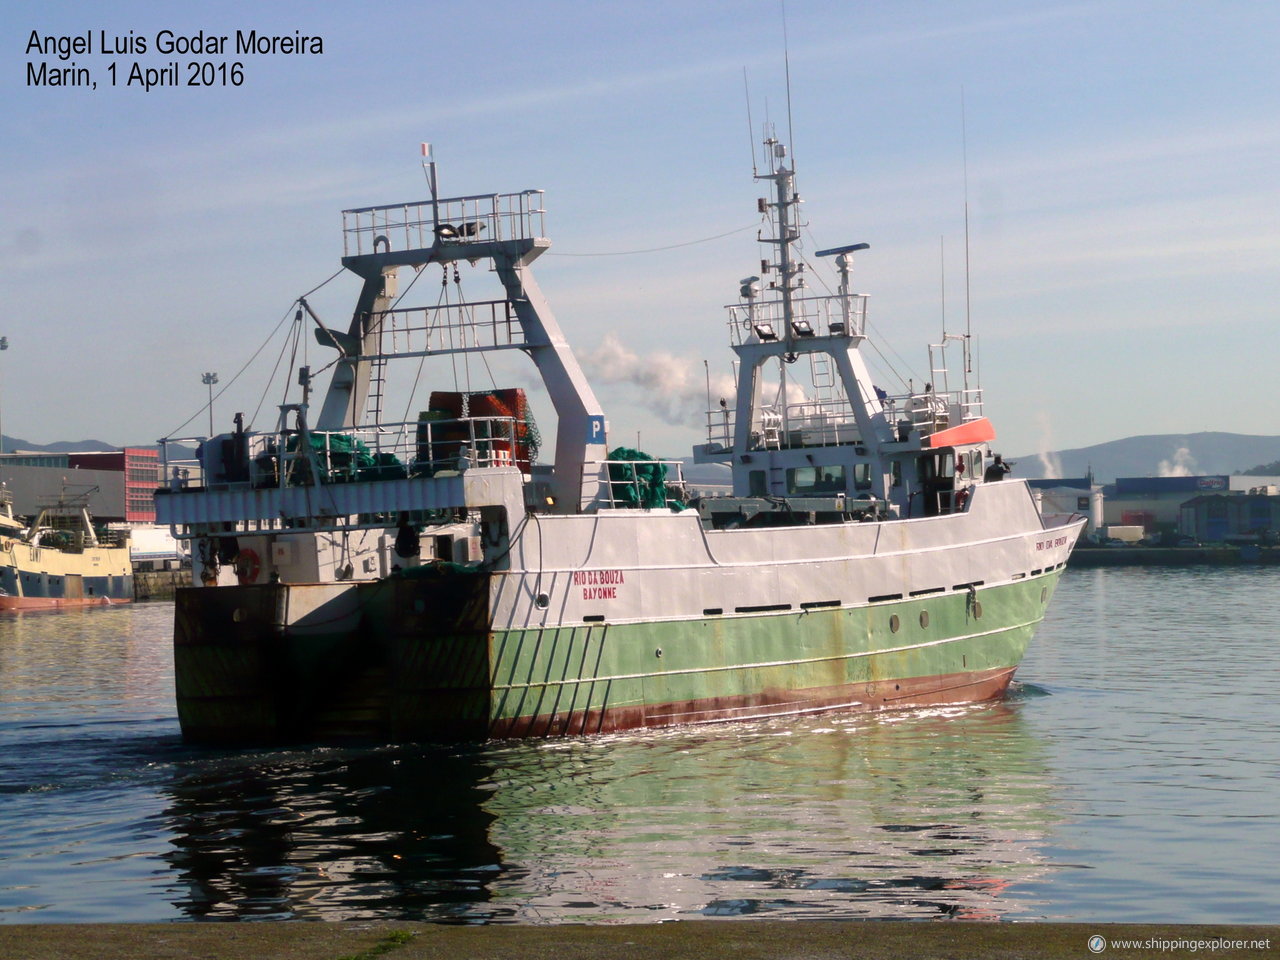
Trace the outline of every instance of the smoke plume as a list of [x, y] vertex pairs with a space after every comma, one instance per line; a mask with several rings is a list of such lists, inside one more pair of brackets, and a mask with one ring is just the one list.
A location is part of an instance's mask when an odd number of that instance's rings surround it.
[[1052, 450], [1052, 437], [1050, 420], [1047, 414], [1041, 413], [1036, 417], [1040, 430], [1040, 442], [1037, 457], [1042, 467], [1044, 477], [1059, 479], [1063, 478], [1063, 470], [1060, 458]]
[[[661, 350], [642, 357], [629, 349], [608, 333], [598, 347], [582, 355], [582, 362], [594, 382], [632, 385], [641, 389], [641, 402], [665, 422], [674, 425], [704, 427], [707, 383], [705, 370], [702, 365]], [[734, 403], [734, 387], [731, 377], [713, 374], [711, 380], [711, 396], [713, 405], [722, 397], [727, 398], [731, 407]]]
[[1187, 446], [1177, 448], [1171, 460], [1162, 460], [1158, 466], [1158, 477], [1181, 477], [1198, 475], [1198, 465]]

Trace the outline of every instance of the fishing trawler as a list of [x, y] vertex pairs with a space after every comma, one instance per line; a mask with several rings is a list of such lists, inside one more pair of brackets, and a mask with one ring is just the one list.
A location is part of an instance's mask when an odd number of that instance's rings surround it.
[[[815, 297], [806, 291], [794, 175], [781, 142], [766, 138], [767, 164], [755, 177], [772, 185], [772, 197], [758, 200], [766, 257], [727, 310], [737, 387], [707, 413], [707, 441], [694, 449], [696, 462], [728, 465], [732, 494], [690, 498], [680, 464], [609, 446], [606, 417], [531, 271], [548, 246], [542, 191], [441, 198], [428, 150], [429, 200], [345, 210], [343, 265], [363, 282], [348, 329], [330, 329], [301, 298], [295, 319], [337, 355], [323, 404], [312, 414], [310, 368], [300, 370], [301, 401], [283, 405], [274, 431], [245, 429], [203, 440], [198, 468], [157, 493], [157, 517], [192, 542], [194, 585], [176, 596], [175, 661], [179, 718], [186, 739], [201, 742], [320, 740], [346, 731], [397, 740], [551, 736], [833, 710], [878, 710], [995, 699], [1005, 692], [1052, 594], [1084, 520], [1045, 525], [1025, 482], [1004, 478], [979, 388], [945, 368], [947, 348], [969, 354], [966, 335], [930, 347], [931, 381], [893, 395], [873, 383], [866, 363], [868, 298], [850, 286], [855, 243], [817, 251], [838, 273], [838, 292]], [[534, 362], [556, 414], [554, 457], [540, 463], [538, 429], [522, 389], [438, 390], [416, 419], [388, 423], [380, 403], [389, 369], [428, 358], [519, 351]], [[498, 288], [492, 297], [401, 307], [400, 272], [437, 266], [447, 278], [462, 262], [487, 264]]]
[[133, 600], [132, 566], [126, 532], [96, 533], [89, 510], [89, 500], [96, 488], [75, 492], [65, 489], [59, 495], [47, 497], [30, 525], [13, 516], [12, 496], [7, 489], [0, 489], [0, 611], [50, 609], [126, 603]]

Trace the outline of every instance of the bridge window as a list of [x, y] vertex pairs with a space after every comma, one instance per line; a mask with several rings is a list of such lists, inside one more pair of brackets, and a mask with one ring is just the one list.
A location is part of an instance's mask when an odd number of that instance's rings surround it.
[[801, 467], [786, 470], [787, 491], [789, 494], [814, 495], [829, 493], [843, 493], [846, 489], [845, 471], [842, 465]]

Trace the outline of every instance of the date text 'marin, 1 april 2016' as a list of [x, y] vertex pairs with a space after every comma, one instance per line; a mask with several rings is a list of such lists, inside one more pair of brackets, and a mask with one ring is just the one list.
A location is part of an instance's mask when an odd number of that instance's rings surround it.
[[[238, 62], [197, 60], [184, 62], [172, 61], [161, 67], [144, 67], [136, 60], [122, 68], [113, 61], [107, 67], [110, 85], [141, 89], [146, 93], [156, 88], [185, 86], [192, 87], [238, 87], [244, 84], [244, 63]], [[79, 66], [75, 60], [66, 66], [52, 66], [47, 62], [27, 63], [27, 87], [79, 87], [97, 89], [97, 85], [88, 68]]]
[[168, 55], [220, 56], [224, 55], [323, 54], [323, 38], [295, 32], [291, 35], [271, 35], [252, 30], [237, 30], [234, 35], [220, 35], [198, 31], [192, 34], [180, 34], [165, 28], [149, 38], [131, 31], [126, 34], [102, 30], [73, 35], [41, 35], [38, 30], [31, 30], [25, 52], [66, 61], [72, 57], [96, 54], [141, 56], [151, 52]]

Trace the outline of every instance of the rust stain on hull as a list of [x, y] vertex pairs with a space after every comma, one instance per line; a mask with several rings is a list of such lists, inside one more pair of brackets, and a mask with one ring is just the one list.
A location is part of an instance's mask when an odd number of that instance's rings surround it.
[[698, 723], [738, 721], [836, 711], [874, 712], [944, 705], [981, 703], [1004, 697], [1016, 668], [1002, 668], [988, 671], [901, 679], [798, 691], [782, 691], [661, 704], [617, 706], [562, 715], [547, 714], [494, 721], [489, 734], [496, 738], [520, 738], [576, 735]]

